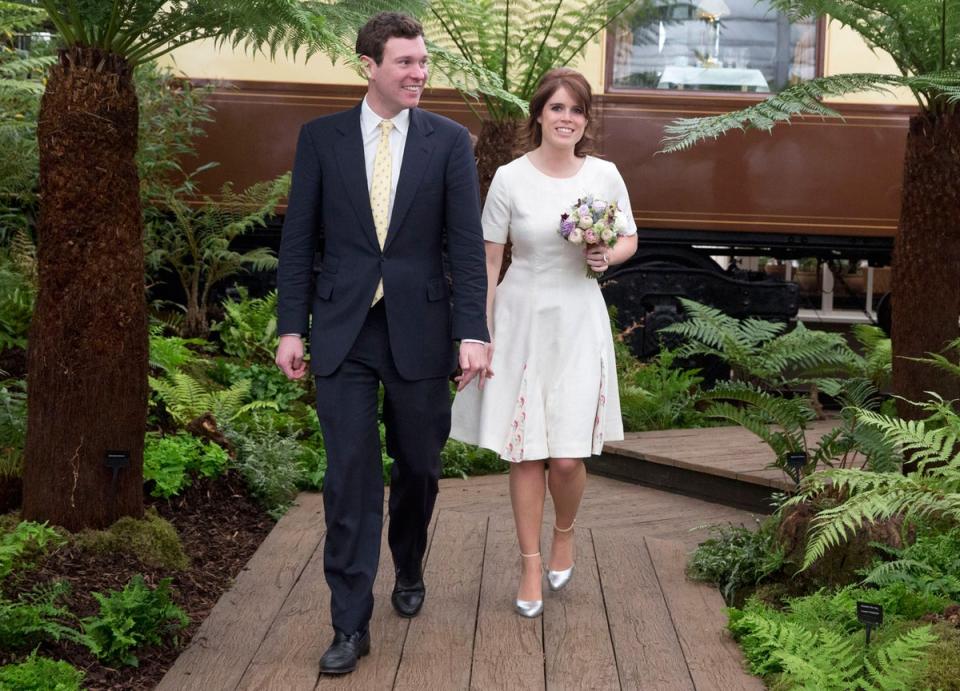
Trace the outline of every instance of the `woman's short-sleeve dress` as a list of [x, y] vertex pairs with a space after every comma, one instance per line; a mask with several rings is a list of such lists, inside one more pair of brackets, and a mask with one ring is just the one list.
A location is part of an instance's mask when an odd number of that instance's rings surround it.
[[613, 163], [587, 156], [578, 173], [568, 178], [553, 178], [539, 171], [525, 155], [498, 169], [489, 190], [482, 217], [485, 240], [499, 243], [512, 242], [511, 264], [496, 292], [492, 323], [495, 348], [491, 366], [494, 374], [481, 391], [473, 384], [457, 394], [453, 405], [451, 438], [495, 451], [503, 459], [514, 462], [552, 458], [583, 458], [600, 453], [604, 442], [623, 439], [613, 342], [606, 305], [596, 280], [587, 277], [583, 248], [564, 241], [557, 231], [561, 215], [587, 194], [604, 201], [616, 201], [626, 216], [628, 235], [636, 232], [625, 184]]

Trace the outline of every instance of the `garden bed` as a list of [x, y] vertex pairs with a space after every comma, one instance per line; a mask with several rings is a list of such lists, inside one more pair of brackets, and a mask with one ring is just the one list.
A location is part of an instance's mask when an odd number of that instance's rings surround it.
[[[38, 651], [40, 655], [68, 662], [87, 673], [82, 687], [92, 689], [144, 689], [154, 687], [190, 640], [196, 630], [272, 528], [274, 520], [247, 495], [239, 476], [230, 473], [213, 479], [199, 477], [181, 495], [168, 500], [148, 498], [147, 505], [176, 528], [183, 550], [189, 558], [189, 566], [183, 571], [152, 565], [131, 554], [81, 548], [72, 542], [40, 559], [36, 568], [17, 571], [4, 586], [5, 596], [12, 598], [41, 584], [62, 580], [70, 584], [70, 592], [59, 602], [80, 618], [96, 614], [97, 603], [90, 593], [122, 589], [135, 574], [142, 574], [148, 585], [155, 586], [164, 577], [172, 578], [173, 601], [189, 616], [190, 623], [178, 633], [177, 644], [138, 648], [139, 667], [109, 666], [100, 662], [86, 647], [66, 641], [43, 643]], [[15, 660], [7, 654], [0, 662], [4, 664]]]

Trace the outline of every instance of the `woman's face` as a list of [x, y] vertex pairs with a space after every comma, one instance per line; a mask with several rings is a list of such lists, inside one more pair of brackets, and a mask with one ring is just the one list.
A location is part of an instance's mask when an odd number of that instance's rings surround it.
[[587, 122], [583, 105], [564, 87], [560, 86], [548, 99], [537, 119], [542, 129], [542, 144], [547, 146], [573, 150], [575, 146], [583, 136]]

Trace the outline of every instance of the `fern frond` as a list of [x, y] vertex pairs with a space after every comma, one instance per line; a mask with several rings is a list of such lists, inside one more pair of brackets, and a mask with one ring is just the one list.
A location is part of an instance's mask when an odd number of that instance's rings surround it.
[[916, 688], [916, 683], [923, 669], [924, 654], [928, 647], [938, 640], [928, 625], [909, 630], [894, 640], [877, 649], [874, 655], [875, 663], [868, 659], [864, 661], [865, 678], [860, 683], [863, 691], [909, 691]]
[[661, 152], [682, 151], [705, 139], [715, 139], [731, 130], [755, 129], [770, 132], [776, 124], [786, 122], [799, 115], [842, 118], [838, 112], [823, 103], [822, 99], [863, 92], [887, 94], [895, 87], [908, 87], [920, 92], [929, 92], [943, 96], [951, 102], [960, 101], [960, 73], [948, 72], [943, 74], [915, 76], [861, 73], [840, 74], [817, 78], [792, 86], [759, 103], [738, 111], [707, 117], [678, 119], [665, 127]]

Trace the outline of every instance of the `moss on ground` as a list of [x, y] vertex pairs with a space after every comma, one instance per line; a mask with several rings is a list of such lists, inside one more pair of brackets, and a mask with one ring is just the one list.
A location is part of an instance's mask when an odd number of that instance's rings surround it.
[[182, 547], [179, 537], [173, 525], [161, 517], [152, 508], [147, 510], [143, 519], [136, 519], [129, 517], [121, 518], [107, 529], [98, 531], [88, 530], [82, 531], [74, 537], [77, 547], [97, 553], [118, 552], [131, 554], [137, 557], [144, 565], [182, 571], [189, 566], [189, 560]]
[[919, 681], [918, 688], [931, 689], [937, 689], [941, 691], [960, 691], [960, 630], [948, 623], [941, 622], [934, 625], [932, 630], [940, 639], [928, 649], [926, 657], [927, 668], [925, 674]]

